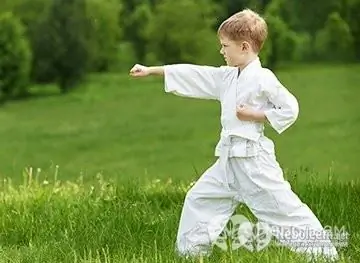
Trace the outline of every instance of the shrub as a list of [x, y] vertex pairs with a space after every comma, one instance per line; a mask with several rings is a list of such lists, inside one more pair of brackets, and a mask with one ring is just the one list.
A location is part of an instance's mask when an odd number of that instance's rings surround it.
[[296, 40], [294, 36], [296, 36], [292, 30], [288, 26], [280, 17], [272, 14], [266, 14], [265, 16], [268, 26], [269, 36], [264, 48], [264, 59], [269, 67], [274, 67], [280, 62], [289, 61], [293, 60], [294, 53], [293, 53], [296, 47]]
[[88, 37], [89, 39], [89, 53], [91, 57], [90, 66], [90, 70], [98, 72], [101, 71], [108, 71], [110, 67], [115, 64], [117, 58], [115, 54], [118, 50], [118, 43], [122, 33], [119, 24], [119, 15], [121, 8], [118, 0], [86, 0], [87, 12], [87, 16], [91, 23], [91, 32]]
[[268, 25], [269, 36], [261, 55], [261, 57], [265, 65], [273, 68], [277, 66], [279, 62], [295, 62], [305, 61], [310, 57], [311, 43], [311, 38], [309, 34], [304, 32], [296, 32], [286, 21], [283, 17], [284, 8], [286, 7], [286, 2], [283, 0], [272, 0], [266, 8], [264, 15], [266, 21]]
[[25, 30], [21, 21], [10, 12], [0, 14], [0, 96], [2, 101], [12, 97], [23, 96], [28, 93], [28, 87], [30, 75], [32, 55], [29, 42], [25, 35]]
[[[176, 1], [165, 0], [156, 5], [153, 15], [149, 21], [145, 34], [148, 42], [147, 52], [155, 54], [158, 60], [164, 63], [176, 63], [180, 62], [199, 63], [204, 60], [205, 56], [210, 49], [205, 45], [217, 37], [215, 33], [214, 35], [212, 28], [216, 21], [214, 17], [217, 6], [211, 4], [207, 1], [180, 0]], [[213, 51], [218, 53], [218, 49]]]
[[40, 23], [36, 30], [34, 42], [35, 64], [34, 62], [36, 80], [39, 82], [56, 82], [59, 86], [62, 92], [66, 92], [73, 88], [84, 76], [88, 69], [90, 58], [88, 37], [91, 32], [91, 24], [86, 15], [86, 4], [85, 0], [52, 0], [48, 13]]
[[315, 50], [318, 57], [322, 59], [334, 62], [344, 61], [351, 60], [354, 54], [353, 37], [350, 29], [348, 25], [340, 16], [338, 12], [334, 12], [329, 15], [325, 27], [317, 32], [315, 40]]
[[[113, 55], [115, 61], [111, 66], [108, 71], [115, 72], [124, 72], [128, 73], [130, 69], [137, 61], [136, 53], [133, 46], [130, 42], [120, 42], [117, 47], [116, 53], [115, 51]], [[152, 60], [149, 64], [154, 64]]]

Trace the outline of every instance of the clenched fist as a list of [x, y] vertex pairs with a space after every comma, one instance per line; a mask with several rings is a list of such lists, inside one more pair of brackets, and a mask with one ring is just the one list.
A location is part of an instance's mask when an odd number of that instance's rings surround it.
[[258, 111], [254, 110], [248, 106], [246, 105], [241, 105], [237, 107], [236, 111], [236, 115], [239, 120], [248, 121], [258, 121], [262, 122], [266, 120], [266, 117], [263, 111]]
[[149, 67], [138, 64], [135, 64], [131, 70], [130, 71], [130, 75], [136, 77], [144, 77], [149, 75], [150, 73]]

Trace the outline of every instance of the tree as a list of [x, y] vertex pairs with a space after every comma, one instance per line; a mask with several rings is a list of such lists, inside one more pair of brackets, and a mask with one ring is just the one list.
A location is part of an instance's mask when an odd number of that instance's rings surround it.
[[158, 60], [164, 63], [175, 63], [179, 62], [200, 63], [215, 63], [219, 62], [219, 46], [216, 34], [212, 28], [216, 20], [216, 11], [218, 7], [210, 1], [203, 0], [199, 1], [185, 0], [179, 0], [175, 1], [169, 0], [164, 0], [156, 6], [152, 17], [146, 28], [146, 38], [148, 43], [147, 50], [147, 54], [154, 54]]
[[280, 13], [284, 4], [284, 0], [273, 0], [267, 7], [264, 14], [264, 18], [268, 25], [268, 39], [266, 44], [265, 42], [264, 50], [262, 56], [265, 65], [269, 67], [274, 69], [280, 61], [292, 61], [294, 58], [294, 52], [296, 49], [296, 44], [299, 42], [296, 34], [289, 26], [281, 17]]
[[117, 57], [113, 55], [118, 51], [118, 43], [122, 34], [119, 24], [119, 14], [121, 10], [121, 6], [118, 2], [118, 0], [86, 0], [87, 12], [87, 17], [91, 23], [91, 32], [88, 37], [89, 40], [90, 70], [98, 72], [103, 71], [107, 71], [116, 61]]
[[145, 63], [146, 51], [147, 40], [144, 34], [144, 29], [150, 21], [152, 14], [152, 6], [156, 4], [151, 2], [147, 0], [122, 0], [123, 7], [119, 15], [120, 17], [120, 24], [122, 28], [125, 42], [129, 42], [133, 45], [137, 59], [138, 63]]
[[[353, 42], [354, 47], [359, 47], [360, 45], [360, 0], [343, 0], [344, 10], [344, 14], [343, 16], [345, 21], [346, 21], [350, 28], [351, 33], [353, 37], [354, 43]], [[354, 51], [354, 54], [357, 60], [360, 60], [360, 48], [356, 48]]]
[[323, 28], [317, 32], [315, 42], [315, 48], [318, 58], [334, 62], [347, 61], [351, 60], [354, 54], [353, 37], [351, 33], [350, 28], [337, 12], [334, 12], [329, 15], [324, 28]]
[[10, 12], [0, 14], [0, 90], [0, 99], [3, 101], [15, 96], [23, 96], [27, 94], [27, 89], [29, 82], [32, 56], [29, 42], [25, 34], [25, 29], [21, 21]]
[[52, 0], [47, 17], [46, 15], [37, 28], [34, 42], [35, 64], [35, 72], [36, 80], [40, 82], [57, 82], [62, 92], [67, 92], [72, 88], [80, 81], [87, 71], [90, 59], [88, 37], [91, 32], [91, 23], [86, 14], [86, 4], [85, 0]]

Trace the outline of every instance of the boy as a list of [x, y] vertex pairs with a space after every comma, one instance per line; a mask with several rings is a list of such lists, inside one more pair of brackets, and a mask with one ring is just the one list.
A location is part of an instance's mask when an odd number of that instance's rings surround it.
[[[273, 142], [264, 135], [264, 122], [267, 121], [278, 133], [282, 133], [294, 123], [298, 116], [299, 109], [297, 100], [279, 81], [272, 71], [262, 67], [258, 55], [267, 37], [267, 25], [263, 18], [253, 11], [246, 9], [231, 16], [219, 26], [218, 35], [221, 45], [221, 52], [228, 66], [217, 67], [182, 64], [148, 67], [136, 64], [130, 71], [130, 75], [137, 77], [152, 75], [164, 75], [165, 91], [176, 95], [204, 99], [212, 99], [221, 102], [221, 119], [222, 129], [219, 141], [214, 154], [219, 157], [215, 163], [205, 171], [186, 196], [180, 220], [177, 238], [177, 251], [183, 255], [201, 255], [208, 254], [211, 247], [234, 212], [239, 203], [245, 203], [260, 222], [266, 223], [273, 229], [279, 229], [272, 234], [280, 241], [294, 251], [307, 252], [311, 255], [322, 255], [333, 259], [337, 258], [337, 251], [328, 238], [324, 238], [324, 229], [312, 211], [293, 192], [288, 182], [284, 180], [282, 170], [276, 159]], [[320, 233], [321, 240], [315, 240], [313, 236], [301, 241], [302, 245], [298, 246], [292, 242], [298, 241], [295, 235], [289, 236], [287, 231], [294, 231], [310, 233]], [[286, 234], [287, 240], [281, 233]]]

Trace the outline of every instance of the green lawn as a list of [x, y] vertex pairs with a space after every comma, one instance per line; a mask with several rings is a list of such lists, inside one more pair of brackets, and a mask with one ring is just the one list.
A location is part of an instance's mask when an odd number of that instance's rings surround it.
[[[57, 95], [54, 88], [33, 88], [37, 90], [45, 90], [55, 95], [25, 101], [9, 103], [0, 109], [0, 175], [17, 180], [25, 166], [39, 167], [44, 171], [50, 171], [54, 165], [59, 165], [61, 179], [76, 178], [82, 173], [85, 177], [93, 177], [98, 171], [117, 179], [132, 178], [187, 180], [194, 178], [213, 162], [214, 147], [218, 139], [219, 131], [219, 106], [217, 102], [182, 98], [164, 93], [161, 79], [154, 77], [144, 80], [135, 80], [125, 75], [105, 75], [89, 77], [88, 82], [74, 93], [64, 96]], [[360, 150], [359, 132], [360, 126], [360, 104], [358, 104], [360, 76], [360, 66], [326, 67], [315, 66], [280, 71], [278, 75], [282, 82], [298, 97], [300, 104], [300, 115], [296, 124], [280, 136], [268, 128], [267, 133], [275, 142], [279, 161], [285, 170], [300, 171], [301, 178], [315, 172], [325, 179], [329, 171], [342, 180], [358, 178], [360, 170], [358, 154]]]

